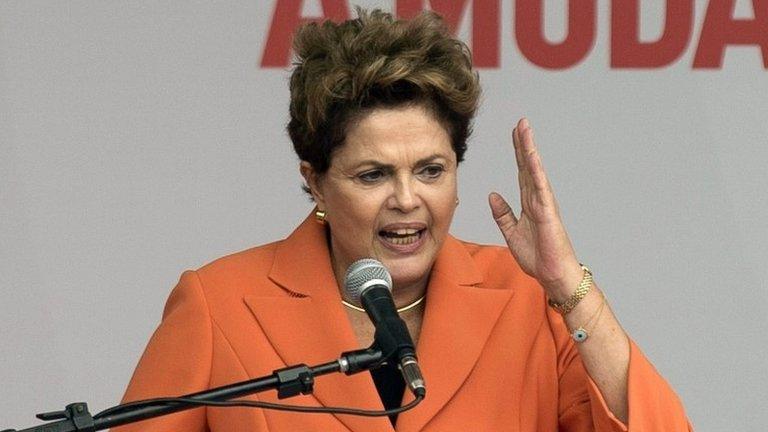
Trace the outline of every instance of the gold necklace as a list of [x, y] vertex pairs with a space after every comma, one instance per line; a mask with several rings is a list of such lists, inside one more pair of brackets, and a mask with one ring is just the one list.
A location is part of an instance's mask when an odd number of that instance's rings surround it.
[[[424, 300], [426, 295], [422, 295], [422, 296], [410, 304], [400, 308], [396, 309], [397, 313], [401, 313], [409, 310], [419, 305]], [[361, 308], [342, 299], [342, 304], [347, 307], [359, 312], [366, 312], [365, 309]]]

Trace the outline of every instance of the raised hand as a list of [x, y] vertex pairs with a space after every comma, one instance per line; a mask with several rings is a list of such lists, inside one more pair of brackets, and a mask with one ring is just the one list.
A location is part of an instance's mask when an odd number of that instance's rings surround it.
[[537, 279], [554, 301], [561, 302], [568, 298], [581, 280], [583, 272], [577, 260], [570, 241], [561, 220], [557, 203], [543, 168], [540, 157], [534, 142], [533, 132], [527, 120], [523, 117], [513, 131], [513, 142], [517, 164], [521, 203], [521, 213], [518, 217], [502, 196], [494, 192], [489, 195], [489, 202], [493, 216], [499, 227], [511, 252], [523, 270], [529, 275]]

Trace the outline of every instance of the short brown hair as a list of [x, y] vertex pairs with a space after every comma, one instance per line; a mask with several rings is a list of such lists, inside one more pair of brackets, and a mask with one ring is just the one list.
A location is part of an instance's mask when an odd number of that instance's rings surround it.
[[357, 8], [358, 18], [339, 23], [329, 22], [305, 24], [297, 30], [294, 40], [295, 61], [290, 81], [290, 121], [287, 128], [295, 150], [301, 160], [309, 162], [317, 173], [322, 174], [328, 170], [334, 149], [343, 144], [349, 126], [373, 109], [409, 105], [420, 105], [430, 110], [448, 131], [458, 161], [462, 161], [481, 90], [477, 74], [472, 68], [470, 52], [466, 44], [452, 37], [441, 17], [431, 12], [425, 12], [410, 20], [395, 20], [391, 14], [376, 9], [370, 12]]

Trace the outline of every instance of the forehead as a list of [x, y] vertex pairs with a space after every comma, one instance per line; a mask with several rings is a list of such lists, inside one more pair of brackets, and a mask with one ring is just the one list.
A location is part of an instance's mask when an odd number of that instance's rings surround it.
[[449, 158], [456, 158], [452, 147], [449, 133], [430, 111], [420, 106], [407, 106], [405, 107], [375, 109], [351, 125], [346, 135], [345, 142], [336, 152], [333, 159], [343, 162], [374, 158], [381, 159], [419, 158], [436, 154]]

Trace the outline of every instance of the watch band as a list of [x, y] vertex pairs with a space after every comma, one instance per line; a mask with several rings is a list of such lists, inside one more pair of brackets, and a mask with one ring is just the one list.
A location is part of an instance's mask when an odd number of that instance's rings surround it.
[[587, 294], [590, 290], [593, 280], [593, 275], [590, 269], [581, 263], [580, 265], [583, 271], [583, 276], [581, 281], [575, 292], [563, 303], [557, 303], [550, 299], [548, 299], [548, 304], [562, 315], [565, 315], [571, 311]]

